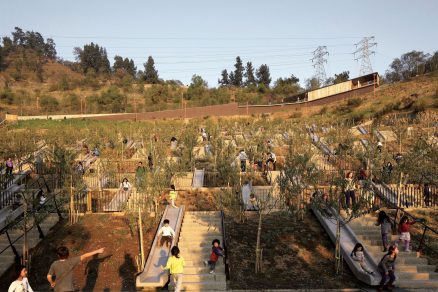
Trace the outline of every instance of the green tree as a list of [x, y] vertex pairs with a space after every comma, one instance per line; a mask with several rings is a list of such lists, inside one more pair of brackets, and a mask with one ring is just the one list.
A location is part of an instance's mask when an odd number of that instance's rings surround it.
[[74, 54], [77, 62], [78, 60], [84, 73], [87, 73], [91, 68], [97, 73], [110, 73], [110, 63], [108, 59], [106, 49], [92, 42], [91, 44], [86, 44], [83, 48], [75, 47], [74, 50]]
[[274, 86], [272, 92], [275, 96], [280, 96], [285, 97], [297, 94], [301, 89], [300, 85], [299, 84], [299, 79], [292, 74], [291, 77], [285, 78], [279, 78], [274, 82]]
[[245, 75], [244, 75], [246, 79], [245, 84], [245, 86], [249, 87], [257, 85], [256, 84], [256, 80], [254, 74], [254, 70], [253, 66], [251, 62], [247, 62], [246, 67]]
[[146, 83], [151, 84], [158, 84], [159, 82], [158, 70], [155, 69], [155, 67], [154, 60], [152, 56], [149, 56], [147, 61], [144, 65], [145, 70], [144, 72], [143, 79]]
[[243, 85], [243, 79], [244, 69], [240, 56], [237, 56], [236, 58], [236, 62], [234, 66], [235, 68], [233, 81], [232, 85], [236, 86], [237, 87], [242, 87]]
[[257, 79], [258, 84], [262, 84], [267, 88], [269, 88], [271, 81], [270, 73], [269, 68], [266, 64], [262, 64], [259, 68], [256, 73]]
[[306, 80], [306, 90], [313, 90], [317, 89], [321, 87], [321, 85], [319, 81], [316, 77], [312, 77], [312, 78]]
[[342, 73], [336, 74], [335, 74], [333, 82], [333, 84], [336, 84], [344, 82], [349, 80], [350, 78], [349, 76], [350, 72], [348, 71], [343, 71]]
[[218, 84], [221, 86], [226, 86], [230, 85], [230, 82], [228, 72], [226, 69], [224, 69], [221, 74], [221, 79], [218, 80]]
[[113, 70], [114, 72], [121, 71], [134, 77], [135, 77], [137, 69], [132, 59], [130, 60], [127, 58], [124, 59], [120, 56], [116, 55], [114, 58]]

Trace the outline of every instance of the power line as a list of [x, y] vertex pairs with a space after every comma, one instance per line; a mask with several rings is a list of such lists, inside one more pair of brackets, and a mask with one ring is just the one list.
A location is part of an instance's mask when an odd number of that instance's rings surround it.
[[373, 71], [370, 59], [370, 55], [373, 54], [374, 56], [375, 52], [376, 51], [372, 51], [371, 48], [377, 46], [377, 43], [373, 41], [375, 40], [374, 36], [370, 36], [372, 37], [364, 37], [359, 43], [355, 44], [357, 50], [353, 53], [356, 61], [361, 61], [360, 69], [359, 72], [359, 76], [361, 76], [372, 73]]
[[315, 69], [315, 76], [318, 80], [320, 85], [324, 83], [326, 79], [326, 75], [324, 65], [324, 63], [327, 63], [327, 60], [325, 56], [328, 56], [329, 54], [327, 51], [327, 47], [325, 46], [320, 46], [314, 51], [313, 52], [313, 56], [314, 56], [311, 60]]

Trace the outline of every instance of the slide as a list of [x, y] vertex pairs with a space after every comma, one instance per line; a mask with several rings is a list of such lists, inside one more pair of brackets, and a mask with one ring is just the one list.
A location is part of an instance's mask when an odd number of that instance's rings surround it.
[[193, 188], [199, 188], [203, 187], [204, 181], [204, 173], [205, 173], [204, 169], [195, 169], [193, 176], [192, 185]]
[[[143, 271], [136, 277], [136, 287], [140, 289], [150, 289], [163, 287], [168, 282], [168, 272], [161, 270], [160, 265], [165, 266], [170, 255], [170, 249], [168, 248], [159, 246], [159, 236], [156, 234]], [[165, 210], [160, 223], [157, 233], [163, 224], [164, 219], [168, 219], [170, 222], [170, 226], [175, 230], [175, 234], [174, 244], [178, 242], [180, 232], [185, 210], [184, 206], [177, 208], [173, 208], [168, 205]]]
[[[356, 243], [360, 241], [350, 227], [341, 221], [341, 236], [340, 240], [341, 244], [341, 253], [343, 258], [357, 279], [371, 286], [379, 285], [381, 278], [380, 274], [376, 272], [372, 275], [365, 273], [357, 262], [352, 259], [351, 253]], [[312, 207], [312, 210], [327, 233], [332, 241], [336, 244], [336, 217], [338, 216], [335, 210], [330, 208], [323, 211], [329, 215], [323, 216], [322, 212]], [[375, 271], [377, 271], [377, 264], [364, 245], [365, 265]]]
[[117, 211], [121, 211], [126, 203], [127, 203], [131, 194], [131, 191], [127, 191], [127, 192], [119, 190], [112, 199], [108, 205], [104, 207], [104, 211], [110, 211], [112, 212]]

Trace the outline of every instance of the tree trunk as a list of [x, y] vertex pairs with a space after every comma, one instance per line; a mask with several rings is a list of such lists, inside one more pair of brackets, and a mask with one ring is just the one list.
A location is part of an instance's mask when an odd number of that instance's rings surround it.
[[256, 262], [255, 273], [257, 273], [261, 272], [261, 254], [260, 243], [261, 239], [262, 223], [262, 213], [260, 209], [259, 211], [259, 217], [257, 233], [256, 252]]

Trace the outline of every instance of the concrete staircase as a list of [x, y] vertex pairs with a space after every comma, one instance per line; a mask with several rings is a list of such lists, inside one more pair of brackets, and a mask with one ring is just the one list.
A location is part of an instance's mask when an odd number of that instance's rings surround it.
[[[399, 249], [400, 251], [396, 261], [396, 275], [397, 279], [395, 283], [397, 287], [410, 289], [421, 288], [433, 288], [438, 289], [438, 273], [435, 272], [437, 266], [429, 265], [427, 259], [419, 256], [420, 254], [414, 251], [408, 252], [404, 252], [404, 243], [402, 243]], [[355, 219], [349, 223], [349, 225], [356, 235], [359, 240], [369, 252], [378, 264], [384, 255], [382, 244], [380, 230], [380, 226], [375, 226], [377, 218], [371, 215], [367, 215], [360, 218]], [[398, 235], [392, 235], [391, 242], [398, 241], [399, 237]]]
[[[0, 275], [7, 271], [12, 264], [13, 264], [15, 260], [15, 256], [9, 244], [6, 234], [0, 234], [0, 251], [5, 250], [0, 255]], [[24, 240], [23, 235], [23, 230], [19, 229], [15, 229], [8, 232], [13, 243], [20, 235], [21, 237], [19, 240], [13, 244], [19, 254], [21, 255], [23, 251]], [[49, 233], [50, 229], [58, 222], [58, 215], [50, 213], [40, 224], [40, 226], [45, 236]], [[28, 245], [30, 249], [36, 246], [42, 239], [39, 238], [39, 233], [36, 226], [34, 226], [27, 232], [28, 240]]]
[[209, 274], [209, 268], [204, 265], [204, 261], [209, 259], [212, 247], [211, 242], [215, 239], [219, 239], [223, 243], [222, 232], [222, 222], [220, 212], [210, 211], [201, 211], [197, 212], [185, 212], [184, 218], [178, 244], [181, 252], [181, 256], [184, 257], [186, 264], [184, 271], [183, 286], [183, 291], [226, 291], [226, 280], [225, 269], [222, 258], [218, 260], [214, 274]]

